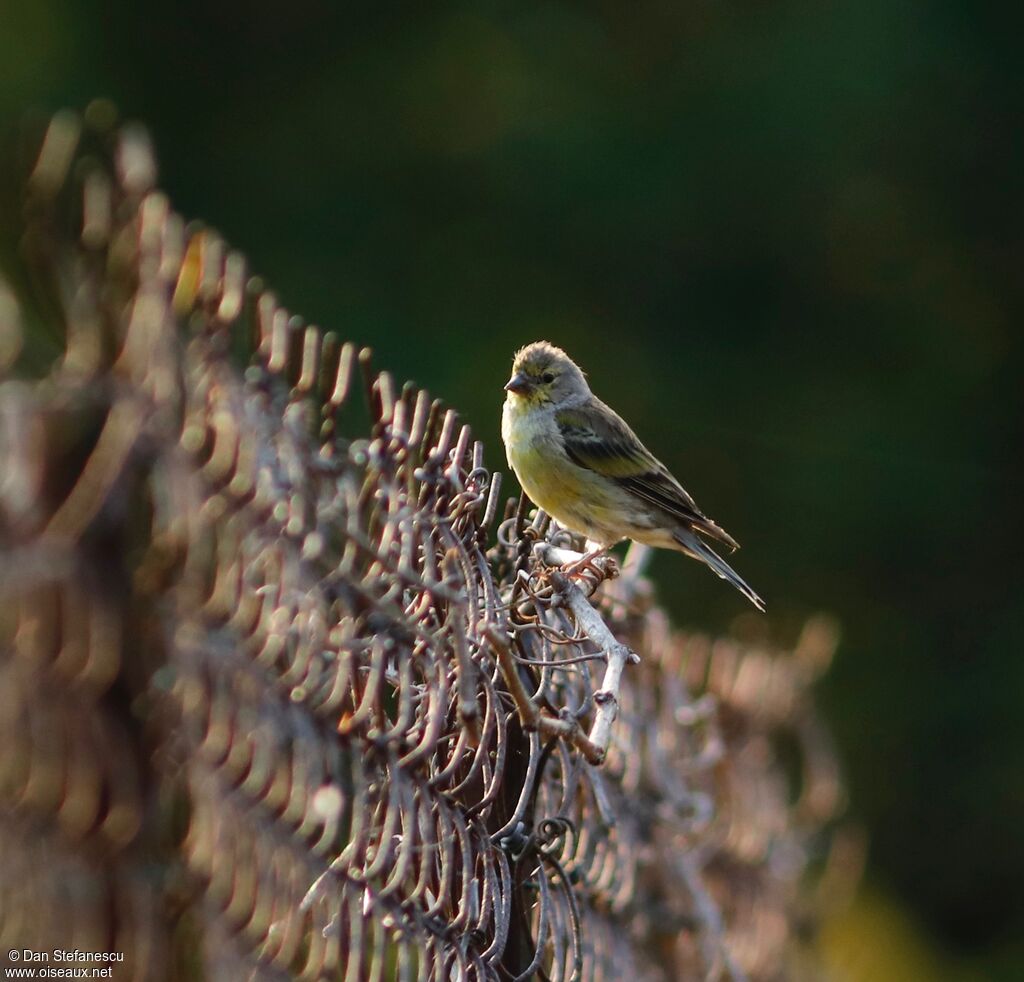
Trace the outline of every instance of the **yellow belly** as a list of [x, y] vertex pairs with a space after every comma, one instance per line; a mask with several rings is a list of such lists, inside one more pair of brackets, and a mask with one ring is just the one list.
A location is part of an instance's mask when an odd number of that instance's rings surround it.
[[535, 425], [506, 413], [503, 429], [508, 460], [525, 492], [533, 502], [564, 526], [602, 544], [611, 544], [630, 535], [629, 499], [623, 491], [607, 480], [572, 463], [562, 450], [553, 420], [549, 426]]

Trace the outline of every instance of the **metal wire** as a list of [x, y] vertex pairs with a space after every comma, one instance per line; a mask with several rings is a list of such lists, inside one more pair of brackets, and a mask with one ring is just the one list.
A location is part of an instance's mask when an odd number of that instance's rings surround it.
[[[25, 275], [0, 288], [0, 354], [13, 351], [2, 387], [0, 697], [0, 944], [123, 952], [118, 978], [659, 980], [780, 977], [792, 948], [803, 874], [842, 798], [836, 767], [806, 692], [836, 643], [827, 621], [811, 623], [795, 655], [672, 632], [634, 564], [614, 583], [591, 569], [592, 604], [617, 641], [642, 657], [625, 668], [607, 756], [598, 768], [580, 750], [604, 695], [589, 660], [603, 654], [558, 593], [534, 545], [547, 540], [547, 522], [509, 501], [498, 529], [500, 482], [468, 428], [424, 392], [373, 371], [369, 354], [292, 318], [213, 231], [186, 227], [157, 189], [150, 144], [137, 127], [105, 128], [64, 112], [52, 120], [27, 178], [21, 248]], [[778, 731], [793, 735], [803, 770], [800, 788], [791, 789], [770, 742]]]

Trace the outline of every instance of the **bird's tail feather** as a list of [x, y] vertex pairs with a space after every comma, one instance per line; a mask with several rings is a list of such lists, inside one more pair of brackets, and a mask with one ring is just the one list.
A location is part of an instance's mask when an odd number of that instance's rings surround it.
[[722, 558], [693, 532], [688, 529], [679, 529], [672, 534], [685, 552], [709, 566], [719, 577], [729, 582], [763, 613], [766, 608], [764, 601]]
[[702, 515], [691, 520], [694, 529], [704, 534], [729, 547], [730, 551], [736, 551], [739, 547], [739, 543], [713, 521]]

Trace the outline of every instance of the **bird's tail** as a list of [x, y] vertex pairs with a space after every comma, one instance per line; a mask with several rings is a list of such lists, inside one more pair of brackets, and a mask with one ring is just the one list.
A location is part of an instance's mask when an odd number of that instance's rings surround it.
[[753, 590], [722, 558], [692, 531], [688, 529], [679, 529], [672, 533], [684, 552], [708, 565], [719, 577], [729, 582], [745, 596], [756, 607], [764, 613], [766, 606], [764, 602]]

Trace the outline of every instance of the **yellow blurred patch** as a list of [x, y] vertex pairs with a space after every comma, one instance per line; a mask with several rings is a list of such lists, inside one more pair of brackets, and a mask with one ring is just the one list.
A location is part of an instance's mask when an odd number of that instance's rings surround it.
[[821, 933], [820, 946], [830, 982], [927, 982], [952, 978], [950, 973], [943, 970], [940, 959], [905, 910], [888, 896], [876, 890], [868, 889], [861, 892], [857, 899], [847, 910], [826, 922]]
[[172, 299], [173, 310], [180, 316], [187, 316], [194, 309], [200, 290], [204, 265], [204, 254], [206, 246], [206, 232], [200, 231], [189, 240]]

